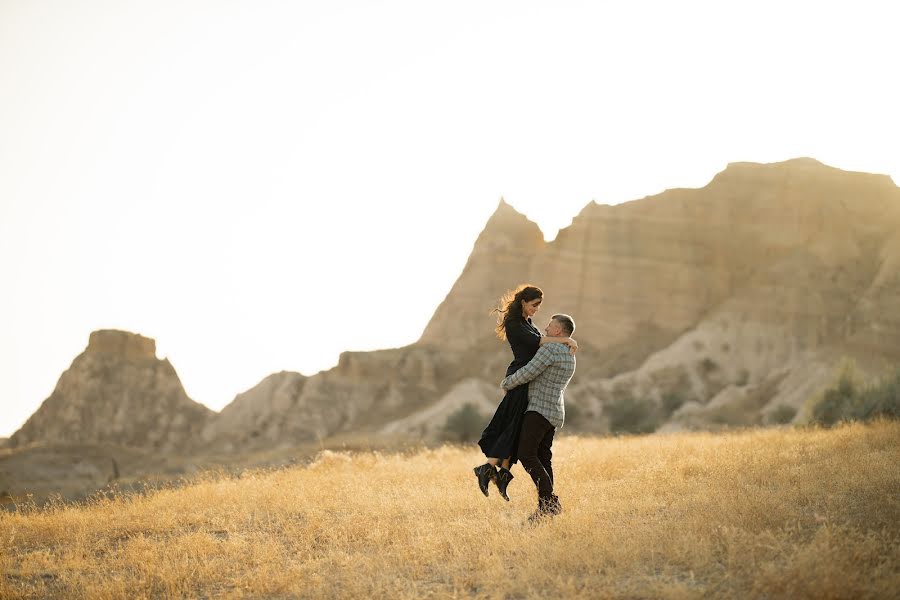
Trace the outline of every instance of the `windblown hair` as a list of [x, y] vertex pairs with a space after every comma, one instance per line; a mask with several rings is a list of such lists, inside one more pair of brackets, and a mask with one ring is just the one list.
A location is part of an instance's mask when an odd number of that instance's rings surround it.
[[522, 316], [521, 301], [529, 302], [539, 298], [543, 298], [543, 293], [541, 289], [535, 286], [525, 284], [521, 284], [517, 288], [507, 291], [500, 299], [496, 308], [490, 312], [497, 313], [497, 324], [495, 330], [497, 337], [502, 340], [506, 340], [506, 328], [508, 323], [513, 320]]

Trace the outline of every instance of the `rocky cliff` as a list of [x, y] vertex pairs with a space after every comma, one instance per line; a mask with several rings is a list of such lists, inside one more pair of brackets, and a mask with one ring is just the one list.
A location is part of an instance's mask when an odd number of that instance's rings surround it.
[[204, 431], [204, 442], [226, 449], [270, 447], [320, 439], [339, 433], [354, 432], [375, 432], [384, 424], [402, 418], [437, 399], [466, 375], [464, 356], [422, 347], [411, 346], [403, 348], [368, 352], [343, 352], [336, 367], [307, 378], [297, 373], [283, 372], [269, 376], [254, 388], [236, 397]]
[[307, 378], [299, 373], [283, 371], [271, 375], [249, 390], [240, 394], [218, 414], [216, 418], [208, 423], [203, 433], [203, 441], [227, 440], [225, 450], [233, 450], [236, 443], [246, 443], [261, 440], [276, 443], [281, 440], [287, 440], [297, 432], [292, 418], [299, 413], [297, 403]]
[[435, 438], [448, 417], [468, 403], [487, 414], [499, 400], [498, 383], [510, 357], [507, 345], [493, 337], [494, 317], [489, 314], [502, 292], [526, 281], [541, 286], [547, 294], [537, 323], [541, 326], [555, 312], [568, 312], [576, 318], [580, 365], [568, 393], [568, 431], [647, 431], [785, 422], [802, 416], [804, 402], [827, 382], [836, 362], [848, 355], [871, 374], [900, 360], [900, 190], [888, 176], [842, 171], [806, 158], [773, 164], [733, 163], [701, 189], [676, 189], [616, 206], [589, 203], [552, 242], [545, 242], [537, 225], [502, 201], [476, 241], [467, 264], [417, 342], [404, 348], [341, 355], [338, 366], [310, 377], [288, 372], [272, 374], [216, 415], [187, 398], [169, 362], [156, 360], [153, 340], [122, 332], [95, 331], [87, 349], [62, 376], [55, 391], [10, 442], [16, 446], [39, 440], [57, 442], [109, 442], [153, 448], [233, 451], [284, 446], [350, 432]]
[[[610, 348], [653, 330], [675, 335], [697, 325], [709, 311], [732, 298], [761, 320], [784, 325], [786, 319], [799, 337], [855, 336], [854, 341], [878, 352], [897, 350], [897, 323], [876, 309], [892, 303], [891, 291], [897, 279], [897, 229], [900, 191], [887, 176], [840, 171], [808, 158], [767, 165], [734, 163], [702, 189], [678, 189], [616, 206], [589, 204], [553, 242], [543, 244], [534, 238], [535, 225], [502, 203], [475, 246], [468, 264], [423, 334], [421, 344], [437, 343], [470, 322], [481, 331], [491, 325], [486, 313], [502, 290], [527, 280], [542, 286], [547, 294], [542, 317], [559, 310], [576, 316], [580, 337], [599, 349]], [[847, 319], [867, 322], [874, 317], [890, 335], [880, 341]], [[494, 250], [494, 239], [503, 240], [500, 253]], [[755, 288], [769, 300], [748, 295]], [[460, 336], [463, 341], [475, 338], [474, 334]]]
[[[800, 414], [804, 400], [825, 383], [840, 356], [850, 356], [875, 371], [900, 359], [900, 190], [888, 176], [843, 171], [806, 158], [773, 164], [733, 163], [701, 189], [678, 189], [616, 206], [589, 204], [553, 242], [540, 244], [531, 237], [534, 225], [503, 203], [480, 237], [463, 272], [426, 329], [419, 344], [437, 344], [453, 331], [465, 331], [456, 341], [460, 349], [492, 325], [485, 313], [502, 290], [527, 280], [541, 286], [547, 294], [539, 319], [541, 323], [556, 311], [574, 315], [583, 351], [570, 396], [582, 417], [574, 426], [604, 432], [629, 418], [629, 405], [647, 417], [647, 428], [763, 423], [781, 407]], [[490, 250], [494, 238], [505, 240], [500, 254]]]
[[184, 449], [197, 436], [214, 412], [188, 398], [176, 373], [169, 361], [156, 359], [154, 340], [125, 331], [101, 330], [92, 333], [87, 347], [61, 376], [53, 392], [23, 426], [11, 437], [11, 445], [19, 447], [33, 442], [54, 443], [112, 443], [169, 452]]
[[498, 207], [477, 239], [462, 273], [445, 299], [437, 308], [417, 344], [455, 351], [465, 350], [492, 336], [495, 319], [490, 312], [506, 288], [528, 280], [536, 257], [546, 250], [547, 246], [540, 228], [501, 199]]
[[[435, 437], [448, 416], [468, 403], [487, 414], [500, 398], [495, 386], [509, 359], [507, 345], [493, 338], [491, 309], [505, 290], [525, 281], [539, 285], [547, 292], [539, 326], [556, 311], [574, 315], [580, 344], [579, 370], [570, 389], [570, 431], [648, 431], [688, 427], [704, 428], [784, 422], [801, 414], [804, 401], [826, 383], [840, 357], [853, 357], [872, 372], [900, 360], [900, 205], [900, 191], [887, 176], [843, 171], [806, 158], [771, 164], [733, 163], [701, 189], [677, 189], [615, 206], [590, 203], [553, 242], [545, 242], [537, 225], [502, 201], [476, 241], [467, 264], [415, 345], [395, 350], [343, 355], [338, 367], [310, 378], [280, 405], [292, 407], [285, 413], [268, 400], [253, 401], [273, 424], [263, 437], [271, 442], [358, 430]], [[230, 435], [241, 435], [239, 420]]]

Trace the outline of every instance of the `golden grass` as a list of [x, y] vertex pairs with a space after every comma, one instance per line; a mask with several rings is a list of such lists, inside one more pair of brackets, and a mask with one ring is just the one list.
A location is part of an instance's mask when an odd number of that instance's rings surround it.
[[61, 506], [0, 516], [0, 597], [140, 598], [145, 597], [225, 597], [530, 598], [543, 596], [605, 598], [891, 598], [900, 593], [900, 422], [880, 422], [869, 425], [853, 424], [830, 430], [751, 430], [722, 434], [696, 433], [625, 438], [559, 438], [555, 454], [558, 491], [566, 512], [535, 527], [522, 524], [535, 505], [534, 487], [520, 466], [510, 489], [514, 501], [505, 504], [493, 487], [490, 499], [478, 493], [471, 469], [481, 456], [471, 448], [447, 447], [408, 454], [324, 453], [312, 465], [269, 472], [254, 472], [235, 479], [206, 480], [186, 488], [159, 491], [147, 496], [99, 500], [87, 506]]

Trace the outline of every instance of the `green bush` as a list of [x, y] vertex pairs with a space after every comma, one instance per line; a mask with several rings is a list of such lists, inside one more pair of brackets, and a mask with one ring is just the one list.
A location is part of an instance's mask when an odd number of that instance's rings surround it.
[[860, 385], [855, 375], [855, 371], [852, 366], [844, 368], [834, 386], [825, 390], [821, 398], [814, 406], [812, 412], [812, 422], [821, 424], [830, 425], [849, 418], [853, 404], [858, 400]]
[[860, 401], [857, 405], [853, 417], [860, 420], [867, 420], [883, 416], [891, 418], [900, 418], [900, 369], [897, 369], [893, 375], [882, 379], [878, 383], [863, 390]]
[[615, 433], [652, 433], [661, 423], [655, 403], [646, 399], [635, 399], [628, 396], [619, 396], [614, 398], [604, 406], [603, 411], [609, 420], [610, 432]]
[[798, 411], [793, 407], [785, 404], [781, 404], [767, 415], [766, 419], [769, 424], [787, 424], [791, 422]]
[[675, 391], [669, 391], [662, 394], [661, 407], [663, 413], [664, 419], [668, 419], [679, 408], [684, 404], [685, 400], [682, 395]]
[[879, 417], [900, 418], [900, 369], [896, 370], [893, 374], [868, 385], [862, 384], [853, 363], [845, 363], [835, 384], [826, 390], [812, 407], [810, 422], [828, 426], [844, 421], [865, 421]]
[[444, 439], [462, 442], [466, 442], [477, 441], [488, 422], [488, 418], [481, 414], [472, 403], [467, 403], [458, 410], [449, 416], [445, 423], [442, 431]]

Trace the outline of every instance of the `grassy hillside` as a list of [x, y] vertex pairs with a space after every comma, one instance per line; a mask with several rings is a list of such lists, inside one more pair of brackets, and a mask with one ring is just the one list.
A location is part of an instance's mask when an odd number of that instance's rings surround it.
[[523, 524], [536, 501], [532, 484], [519, 466], [506, 504], [495, 492], [485, 499], [477, 490], [471, 469], [481, 458], [473, 448], [447, 447], [404, 454], [345, 454], [325, 452], [312, 465], [209, 481], [148, 495], [98, 500], [86, 506], [58, 506], [0, 515], [0, 597], [140, 598], [145, 597], [440, 597], [519, 598], [555, 597], [688, 598], [702, 597], [897, 598], [900, 575], [900, 421], [845, 425], [831, 430], [768, 429], [721, 434], [699, 433], [604, 439], [561, 437], [555, 453], [558, 490], [566, 512], [536, 527]]

